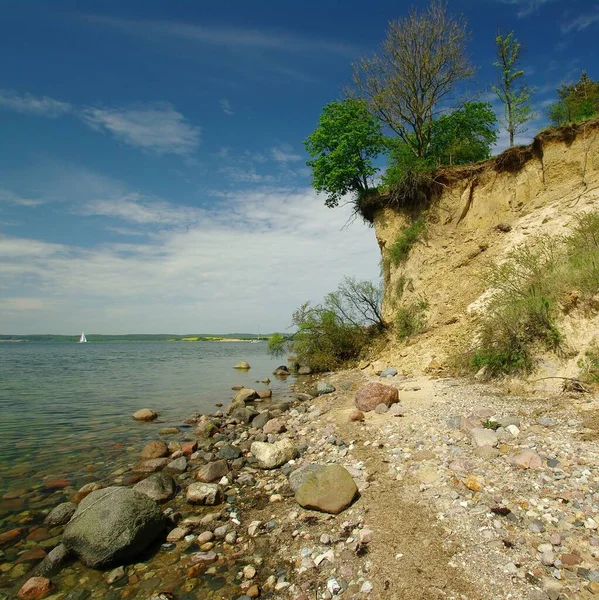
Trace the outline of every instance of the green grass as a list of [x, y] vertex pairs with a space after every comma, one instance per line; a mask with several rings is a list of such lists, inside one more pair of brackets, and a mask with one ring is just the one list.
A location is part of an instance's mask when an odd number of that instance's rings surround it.
[[485, 366], [491, 376], [517, 372], [530, 372], [534, 370], [539, 354], [544, 351], [560, 352], [563, 348], [564, 340], [558, 322], [570, 296], [576, 298], [575, 308], [592, 312], [592, 298], [599, 290], [599, 211], [576, 217], [575, 225], [569, 236], [540, 236], [513, 250], [502, 264], [492, 266], [487, 274], [487, 284], [495, 292], [480, 323], [478, 348], [472, 353], [471, 367], [477, 370]]
[[403, 230], [398, 237], [390, 247], [389, 250], [389, 257], [392, 263], [396, 266], [406, 261], [413, 246], [419, 239], [424, 231], [425, 225], [424, 219], [421, 218], [416, 220], [408, 227]]
[[599, 384], [599, 348], [595, 340], [587, 349], [583, 358], [578, 361], [578, 366], [580, 369], [580, 374], [579, 376], [581, 380], [587, 383], [597, 385]]
[[397, 309], [395, 319], [395, 331], [398, 339], [402, 341], [420, 332], [426, 327], [427, 321], [426, 313], [428, 309], [429, 305], [428, 301], [424, 298], [419, 298], [410, 302], [406, 302]]

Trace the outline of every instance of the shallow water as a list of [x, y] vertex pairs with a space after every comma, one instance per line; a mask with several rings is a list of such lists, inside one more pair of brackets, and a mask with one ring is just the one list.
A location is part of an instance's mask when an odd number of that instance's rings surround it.
[[[114, 461], [126, 447], [134, 447], [138, 452], [145, 441], [156, 437], [158, 426], [135, 422], [130, 415], [137, 409], [147, 407], [159, 411], [160, 427], [179, 426], [194, 413], [213, 412], [216, 404], [229, 402], [233, 394], [230, 388], [236, 384], [264, 388], [254, 381], [269, 376], [273, 381], [270, 386], [274, 394], [285, 394], [289, 382], [277, 381], [271, 374], [280, 361], [271, 359], [266, 352], [267, 343], [169, 342], [107, 342], [81, 345], [74, 343], [0, 343], [0, 499], [15, 490], [27, 489], [53, 478], [68, 478], [74, 485], [89, 480], [91, 471], [97, 477], [115, 466]], [[231, 368], [241, 360], [246, 360], [253, 366], [249, 372]], [[0, 516], [12, 510], [10, 503], [0, 501]]]

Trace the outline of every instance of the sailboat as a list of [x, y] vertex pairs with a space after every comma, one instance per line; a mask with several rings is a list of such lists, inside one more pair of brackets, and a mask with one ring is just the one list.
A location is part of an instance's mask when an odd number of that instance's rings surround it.
[[78, 343], [87, 343], [87, 340], [84, 332], [82, 331], [80, 338]]

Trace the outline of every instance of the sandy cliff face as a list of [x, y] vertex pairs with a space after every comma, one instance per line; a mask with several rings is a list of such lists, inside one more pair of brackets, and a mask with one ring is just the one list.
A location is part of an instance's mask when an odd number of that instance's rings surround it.
[[[374, 219], [376, 235], [382, 253], [385, 284], [384, 316], [391, 321], [397, 308], [397, 287], [401, 277], [410, 281], [403, 298], [427, 297], [429, 306], [427, 330], [406, 344], [392, 341], [381, 358], [410, 371], [425, 370], [431, 362], [443, 364], [449, 356], [468, 345], [473, 337], [477, 311], [483, 309], [486, 289], [482, 276], [489, 261], [502, 259], [511, 249], [537, 234], [564, 234], [577, 213], [599, 208], [599, 120], [583, 125], [538, 136], [530, 147], [510, 152], [502, 157], [469, 167], [447, 170], [441, 190], [426, 213], [426, 235], [412, 249], [406, 263], [395, 266], [387, 260], [388, 250], [407, 223], [405, 216], [389, 208], [379, 210]], [[597, 322], [571, 315], [564, 327], [572, 346], [578, 350], [599, 331]], [[575, 359], [544, 366], [548, 372], [572, 370]]]

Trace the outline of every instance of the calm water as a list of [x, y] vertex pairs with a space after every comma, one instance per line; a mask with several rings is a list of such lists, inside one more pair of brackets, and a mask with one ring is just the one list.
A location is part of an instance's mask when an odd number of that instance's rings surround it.
[[[194, 413], [213, 412], [216, 404], [230, 401], [234, 392], [229, 388], [236, 384], [264, 388], [254, 381], [269, 376], [273, 381], [270, 386], [274, 394], [284, 394], [289, 382], [277, 381], [271, 374], [280, 361], [271, 359], [266, 352], [267, 344], [197, 342], [187, 343], [145, 342], [108, 342], [84, 345], [65, 343], [0, 343], [0, 497], [8, 490], [21, 488], [54, 477], [68, 477], [75, 484], [83, 480], [83, 472], [110, 468], [112, 459], [129, 447], [138, 453], [145, 441], [156, 438], [159, 428], [172, 425], [179, 426]], [[129, 415], [142, 407], [156, 409], [164, 425], [136, 423]], [[247, 360], [252, 368], [247, 373], [232, 368], [239, 360]]]

